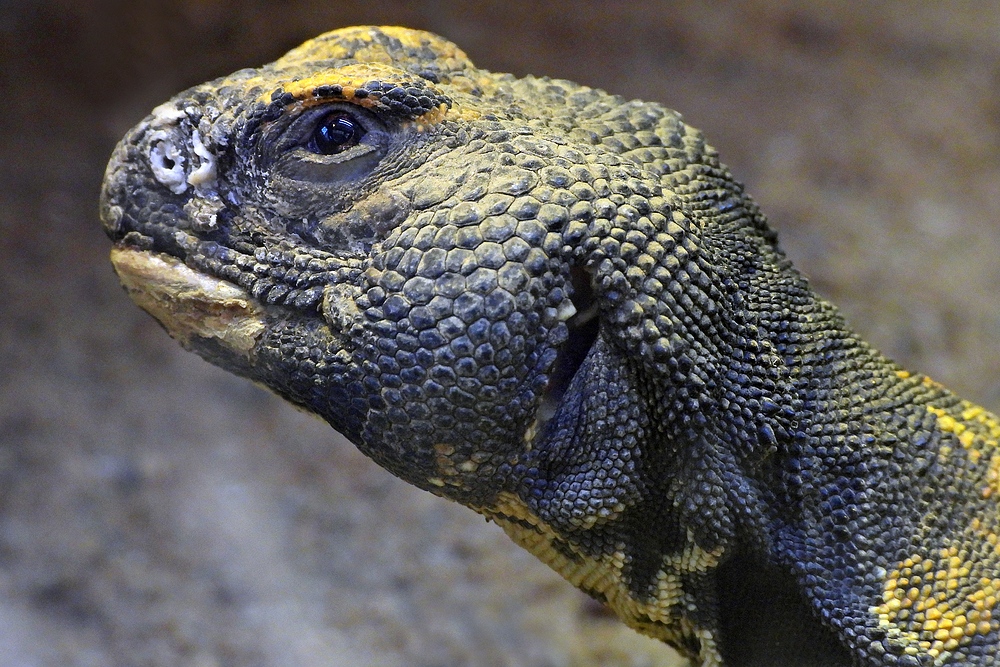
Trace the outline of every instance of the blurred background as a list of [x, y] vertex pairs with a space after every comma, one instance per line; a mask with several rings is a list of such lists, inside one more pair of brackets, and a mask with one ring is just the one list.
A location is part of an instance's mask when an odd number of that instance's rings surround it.
[[353, 24], [400, 24], [432, 30], [457, 42], [481, 68], [568, 78], [632, 97], [662, 101], [702, 129], [769, 214], [793, 260], [877, 348], [994, 410], [1000, 407], [1000, 159], [1000, 12], [993, 3], [727, 1], [538, 2], [215, 0], [0, 0], [0, 326], [0, 666], [239, 667], [397, 665], [421, 667], [663, 667], [680, 664], [670, 649], [632, 634], [472, 512], [408, 487], [376, 467], [327, 427], [259, 389], [185, 353], [123, 295], [107, 261], [108, 244], [97, 221], [97, 195], [106, 159], [120, 136], [155, 106], [186, 86], [271, 60], [318, 32]]

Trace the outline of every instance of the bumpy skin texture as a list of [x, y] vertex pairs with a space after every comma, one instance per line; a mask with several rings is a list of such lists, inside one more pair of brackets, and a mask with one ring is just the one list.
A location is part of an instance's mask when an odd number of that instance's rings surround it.
[[517, 541], [640, 631], [664, 640], [703, 665], [992, 665], [998, 660], [1000, 423], [927, 378], [902, 370], [859, 339], [789, 264], [759, 210], [695, 130], [666, 108], [556, 80], [495, 74], [475, 68], [458, 48], [439, 37], [403, 28], [365, 28], [338, 30], [312, 40], [270, 65], [197, 86], [160, 107], [122, 140], [108, 168], [101, 209], [117, 269], [131, 295], [185, 345], [212, 362], [254, 380], [328, 421], [382, 466], [416, 486], [463, 503], [498, 523]]

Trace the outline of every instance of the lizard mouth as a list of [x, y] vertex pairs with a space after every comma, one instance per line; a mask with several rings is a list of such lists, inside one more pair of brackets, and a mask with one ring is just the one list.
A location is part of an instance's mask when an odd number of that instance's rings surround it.
[[249, 358], [258, 339], [265, 329], [264, 307], [244, 290], [231, 283], [194, 270], [170, 255], [155, 253], [120, 244], [111, 250], [111, 261], [125, 289], [131, 298], [158, 321], [171, 335], [189, 350], [206, 341], [213, 341], [217, 346], [243, 358]]
[[571, 298], [575, 312], [566, 322], [568, 329], [568, 338], [559, 351], [533, 423], [529, 429], [527, 439], [532, 440], [556, 412], [575, 375], [584, 362], [599, 334], [599, 307], [592, 288], [590, 273], [585, 268], [575, 267], [571, 270], [572, 293]]
[[[101, 214], [106, 232], [119, 251], [131, 251], [120, 256], [137, 258], [144, 254], [157, 256], [172, 267], [185, 265], [196, 274], [230, 285], [263, 306], [283, 306], [301, 312], [317, 314], [327, 285], [355, 279], [364, 267], [363, 259], [349, 254], [336, 254], [306, 245], [291, 238], [284, 238], [269, 230], [266, 219], [258, 225], [238, 224], [231, 212], [222, 208], [213, 214], [211, 229], [198, 229], [198, 207], [210, 205], [193, 198], [182, 206], [172, 202], [156, 204], [161, 211], [154, 216], [135, 210], [135, 205], [121, 206], [116, 201], [125, 195], [106, 186], [102, 193]], [[142, 273], [147, 277], [151, 274], [148, 265]]]

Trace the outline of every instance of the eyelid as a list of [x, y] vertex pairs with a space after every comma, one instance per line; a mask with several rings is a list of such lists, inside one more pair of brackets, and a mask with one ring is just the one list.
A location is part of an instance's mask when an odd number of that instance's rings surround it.
[[292, 151], [296, 158], [305, 162], [311, 162], [317, 164], [342, 163], [378, 150], [380, 146], [365, 142], [363, 139], [356, 144], [338, 153], [328, 154], [318, 153], [309, 149], [308, 145], [300, 146]]

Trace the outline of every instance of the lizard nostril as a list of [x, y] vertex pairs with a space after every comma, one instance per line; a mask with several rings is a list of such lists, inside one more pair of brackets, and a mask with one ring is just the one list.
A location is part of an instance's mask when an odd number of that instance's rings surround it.
[[166, 133], [161, 131], [153, 134], [150, 141], [149, 158], [151, 170], [156, 180], [176, 194], [184, 192], [188, 186], [184, 166], [184, 155], [170, 139]]

